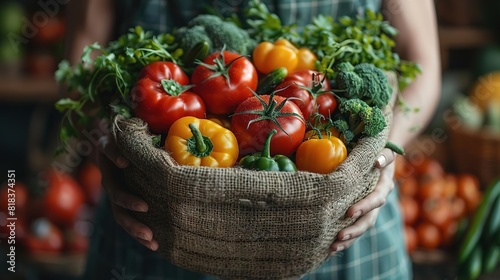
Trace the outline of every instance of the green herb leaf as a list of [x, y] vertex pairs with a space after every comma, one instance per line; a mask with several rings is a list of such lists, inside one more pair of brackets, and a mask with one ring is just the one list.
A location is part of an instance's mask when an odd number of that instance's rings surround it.
[[77, 101], [73, 100], [69, 98], [65, 98], [58, 100], [55, 105], [55, 107], [58, 111], [63, 112], [70, 110], [75, 110], [80, 107], [79, 106], [80, 103]]
[[96, 50], [100, 50], [101, 48], [101, 46], [96, 42], [91, 45], [85, 46], [81, 58], [83, 63], [86, 64], [91, 64], [92, 62], [91, 53]]

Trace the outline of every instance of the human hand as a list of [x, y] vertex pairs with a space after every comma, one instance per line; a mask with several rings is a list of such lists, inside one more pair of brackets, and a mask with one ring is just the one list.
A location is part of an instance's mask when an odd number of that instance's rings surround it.
[[158, 242], [153, 238], [153, 234], [151, 229], [134, 218], [130, 215], [129, 211], [144, 212], [148, 212], [148, 206], [146, 202], [135, 196], [123, 191], [122, 187], [124, 183], [123, 178], [122, 169], [127, 167], [129, 163], [124, 156], [120, 153], [116, 144], [112, 136], [108, 134], [101, 137], [99, 140], [98, 151], [98, 161], [102, 174], [102, 185], [110, 201], [113, 214], [116, 221], [126, 232], [140, 243], [153, 251], [158, 250]]
[[387, 148], [383, 150], [375, 163], [376, 167], [381, 169], [380, 177], [373, 191], [363, 199], [350, 207], [347, 212], [347, 216], [353, 218], [358, 218], [352, 225], [342, 230], [338, 233], [337, 238], [331, 246], [331, 254], [344, 250], [352, 245], [357, 238], [374, 225], [379, 213], [380, 207], [384, 205], [387, 197], [394, 187], [393, 179], [395, 168], [395, 162], [394, 164], [395, 155], [393, 151]]

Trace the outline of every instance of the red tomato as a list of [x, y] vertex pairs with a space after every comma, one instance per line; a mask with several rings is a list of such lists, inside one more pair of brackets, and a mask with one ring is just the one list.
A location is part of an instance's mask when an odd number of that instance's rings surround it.
[[464, 199], [457, 196], [450, 199], [451, 214], [452, 219], [457, 220], [464, 218], [467, 212], [466, 203]]
[[82, 190], [81, 187], [71, 175], [63, 173], [59, 173], [53, 170], [49, 170], [44, 174], [47, 186], [42, 202], [42, 210], [44, 215], [51, 221], [58, 225], [65, 226], [71, 226], [77, 218], [80, 210], [84, 205], [85, 199], [85, 195]]
[[411, 225], [415, 224], [415, 223], [419, 217], [420, 209], [418, 202], [413, 198], [408, 196], [402, 196], [401, 198], [400, 196], [399, 204], [401, 208], [402, 212], [402, 214], [405, 225]]
[[417, 191], [417, 195], [421, 201], [423, 201], [429, 199], [437, 199], [442, 197], [443, 196], [444, 184], [444, 179], [439, 177], [433, 179], [429, 177], [423, 180], [419, 183], [419, 186]]
[[81, 168], [79, 174], [79, 181], [85, 193], [86, 197], [88, 203], [92, 205], [96, 205], [100, 197], [102, 191], [102, 187], [101, 183], [102, 175], [100, 170], [98, 166], [94, 163], [90, 161], [86, 161]]
[[423, 201], [421, 207], [421, 213], [422, 219], [439, 227], [440, 229], [444, 224], [448, 223], [451, 219], [452, 210], [450, 204], [445, 199], [441, 198], [430, 198]]
[[283, 82], [274, 89], [278, 90], [277, 95], [295, 98], [291, 100], [300, 108], [305, 119], [309, 119], [310, 115], [317, 110], [318, 113], [328, 117], [333, 113], [337, 106], [337, 102], [332, 93], [327, 92], [330, 88], [330, 83], [326, 80], [322, 81], [324, 75], [314, 70], [298, 70], [288, 75]]
[[253, 96], [253, 91], [257, 89], [258, 73], [250, 60], [243, 56], [234, 52], [224, 51], [222, 55], [218, 52], [212, 54], [204, 59], [204, 63], [197, 66], [194, 70], [191, 77], [191, 81], [195, 86], [192, 90], [201, 96], [206, 106], [208, 113], [219, 115], [226, 115], [234, 112], [238, 105], [248, 98]]
[[416, 175], [421, 179], [424, 180], [430, 180], [438, 178], [442, 178], [445, 174], [444, 170], [442, 166], [436, 159], [431, 158], [427, 157], [429, 158], [425, 158], [421, 161], [417, 161], [415, 160], [410, 162], [415, 169], [417, 173]]
[[316, 95], [315, 106], [317, 113], [326, 117], [326, 118], [330, 118], [335, 111], [337, 107], [338, 103], [336, 99], [333, 94], [329, 92], [325, 92], [318, 95]]
[[231, 120], [231, 128], [237, 139], [240, 150], [240, 155], [247, 155], [253, 153], [262, 151], [266, 137], [272, 129], [276, 129], [277, 133], [272, 137], [270, 147], [271, 156], [279, 154], [289, 156], [293, 154], [303, 140], [305, 133], [305, 123], [299, 107], [292, 102], [281, 96], [275, 96], [263, 95], [250, 97], [238, 106]]
[[482, 195], [479, 182], [476, 176], [467, 173], [457, 174], [457, 196], [463, 199], [465, 202], [467, 210], [467, 213], [472, 213], [480, 203]]
[[64, 37], [65, 29], [65, 24], [64, 20], [60, 17], [56, 16], [51, 16], [53, 17], [48, 17], [46, 24], [40, 24], [36, 26], [36, 31], [34, 39], [37, 43], [44, 44], [51, 44], [55, 43], [60, 40]]
[[193, 116], [199, 118], [204, 118], [206, 109], [203, 101], [200, 96], [192, 92], [188, 91], [189, 78], [177, 64], [170, 62], [153, 62], [146, 66], [141, 72], [138, 80], [131, 91], [131, 106], [136, 116], [146, 121], [151, 131], [155, 133], [167, 133], [173, 122], [182, 117], [187, 116]]
[[418, 224], [416, 228], [416, 231], [418, 239], [418, 245], [423, 248], [428, 249], [430, 250], [435, 249], [441, 244], [442, 236], [441, 238], [441, 233], [438, 227], [428, 222], [423, 222], [419, 224]]
[[445, 174], [444, 176], [443, 195], [443, 196], [447, 198], [451, 198], [456, 197], [457, 189], [457, 179], [455, 175], [453, 174]]
[[416, 197], [417, 193], [418, 193], [419, 187], [417, 179], [414, 177], [407, 177], [403, 179], [398, 179], [399, 187], [399, 192], [400, 196]]

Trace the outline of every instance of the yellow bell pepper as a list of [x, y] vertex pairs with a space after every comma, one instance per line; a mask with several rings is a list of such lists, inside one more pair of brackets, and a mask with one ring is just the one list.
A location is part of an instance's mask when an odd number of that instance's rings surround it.
[[173, 159], [182, 165], [218, 167], [233, 167], [238, 159], [239, 149], [236, 138], [231, 131], [212, 121], [207, 119], [201, 119], [194, 117], [189, 116], [181, 118], [174, 122], [170, 128], [165, 142], [164, 149], [169, 152]]
[[262, 73], [267, 74], [273, 70], [280, 67], [285, 67], [289, 74], [296, 70], [301, 70], [305, 69], [310, 70], [314, 70], [317, 59], [317, 56], [309, 48], [297, 48], [292, 43], [285, 39], [279, 39], [273, 43], [269, 42], [261, 42], [254, 48], [252, 58], [254, 64], [258, 71]]

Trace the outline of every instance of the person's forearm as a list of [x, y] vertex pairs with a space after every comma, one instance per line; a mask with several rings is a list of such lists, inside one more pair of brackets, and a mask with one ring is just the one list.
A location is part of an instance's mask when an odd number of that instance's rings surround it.
[[73, 64], [80, 62], [81, 55], [84, 47], [95, 42], [104, 45], [111, 39], [114, 21], [114, 0], [80, 0], [78, 1], [71, 1], [68, 5], [68, 16], [69, 20], [68, 25], [66, 52], [65, 57]]
[[384, 11], [393, 25], [399, 30], [399, 34], [396, 40], [397, 49], [402, 59], [413, 61], [417, 62], [422, 68], [422, 72], [412, 84], [403, 91], [404, 102], [411, 108], [418, 108], [417, 112], [404, 112], [396, 108], [393, 123], [393, 128], [391, 132], [390, 140], [404, 146], [422, 132], [434, 115], [440, 97], [441, 83], [441, 72], [437, 26], [435, 17], [434, 4], [433, 0], [387, 0]]

